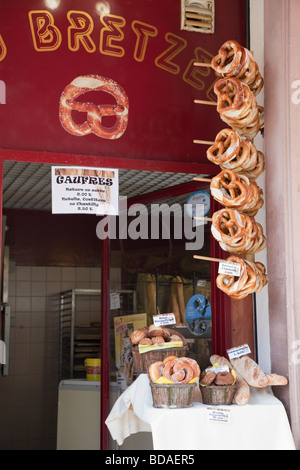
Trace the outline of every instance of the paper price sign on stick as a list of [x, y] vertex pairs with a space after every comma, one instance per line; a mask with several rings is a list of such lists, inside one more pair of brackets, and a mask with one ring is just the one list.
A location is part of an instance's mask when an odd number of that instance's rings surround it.
[[219, 268], [218, 273], [226, 275], [239, 277], [241, 272], [241, 267], [240, 265], [236, 263], [226, 262], [220, 262], [219, 264]]
[[229, 349], [227, 352], [229, 359], [233, 359], [238, 358], [242, 356], [247, 355], [251, 353], [251, 351], [248, 345], [246, 344], [241, 346], [240, 346]]
[[153, 316], [153, 322], [155, 326], [161, 326], [172, 325], [176, 324], [175, 314], [173, 313], [169, 313], [167, 314], [163, 314], [155, 316]]

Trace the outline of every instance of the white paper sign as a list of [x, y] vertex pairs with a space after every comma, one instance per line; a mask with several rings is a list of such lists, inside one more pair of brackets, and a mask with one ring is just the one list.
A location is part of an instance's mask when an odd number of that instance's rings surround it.
[[118, 215], [119, 211], [118, 205], [119, 197], [119, 191], [118, 170], [114, 169], [103, 169], [88, 167], [89, 168], [79, 167], [52, 167], [52, 214], [77, 214], [112, 215]]
[[225, 423], [226, 424], [230, 423], [230, 410], [228, 409], [214, 408], [207, 408], [207, 417], [208, 421], [213, 422]]
[[175, 314], [173, 313], [167, 313], [169, 314], [165, 314], [154, 316], [153, 317], [153, 322], [155, 326], [160, 326], [171, 325], [176, 324]]
[[235, 276], [240, 277], [241, 267], [238, 263], [224, 262], [220, 262], [219, 264], [219, 268], [218, 273], [221, 274], [232, 276]]
[[242, 356], [247, 355], [251, 353], [251, 351], [248, 345], [246, 344], [241, 346], [232, 348], [226, 351], [230, 360], [236, 358], [238, 358]]
[[110, 309], [112, 310], [116, 309], [120, 309], [120, 294], [118, 293], [111, 293], [110, 296]]

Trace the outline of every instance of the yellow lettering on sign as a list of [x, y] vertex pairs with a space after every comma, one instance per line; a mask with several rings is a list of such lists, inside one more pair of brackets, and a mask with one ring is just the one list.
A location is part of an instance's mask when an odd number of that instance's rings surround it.
[[186, 40], [178, 36], [168, 32], [165, 36], [166, 41], [172, 45], [169, 48], [157, 57], [155, 61], [156, 66], [173, 74], [180, 74], [180, 69], [179, 65], [172, 62], [172, 60], [186, 48], [187, 44]]
[[205, 82], [201, 79], [204, 77], [208, 77], [212, 71], [210, 67], [204, 68], [206, 67], [195, 67], [194, 64], [196, 62], [206, 62], [210, 63], [213, 56], [208, 52], [204, 49], [198, 46], [195, 50], [195, 55], [193, 59], [189, 63], [183, 75], [183, 80], [198, 90], [202, 91], [205, 87]]
[[125, 54], [125, 49], [117, 44], [114, 44], [123, 41], [124, 37], [124, 33], [122, 30], [126, 24], [126, 20], [122, 17], [110, 14], [101, 16], [100, 20], [104, 26], [101, 30], [100, 35], [100, 43], [99, 48], [101, 53], [107, 55], [118, 57], [123, 57]]
[[155, 38], [158, 34], [158, 29], [154, 26], [138, 21], [132, 21], [132, 28], [135, 33], [137, 37], [134, 53], [134, 59], [139, 62], [141, 62], [144, 60], [148, 43], [149, 38]]
[[92, 17], [87, 13], [81, 11], [71, 10], [67, 13], [67, 16], [71, 26], [68, 27], [68, 46], [71, 51], [78, 51], [80, 47], [81, 43], [87, 52], [92, 53], [96, 51], [96, 46], [90, 36], [94, 28], [94, 23]]
[[0, 62], [3, 61], [7, 53], [7, 49], [4, 41], [1, 35], [0, 36]]
[[43, 10], [33, 10], [28, 13], [29, 19], [33, 42], [35, 50], [39, 51], [53, 51], [59, 48], [62, 40], [62, 36], [59, 29], [55, 26], [54, 21], [52, 14], [47, 11]]

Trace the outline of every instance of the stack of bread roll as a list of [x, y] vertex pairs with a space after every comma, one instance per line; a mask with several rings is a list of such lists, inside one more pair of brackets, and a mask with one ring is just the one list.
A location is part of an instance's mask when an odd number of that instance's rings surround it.
[[160, 326], [151, 325], [151, 326], [138, 329], [133, 332], [130, 336], [130, 341], [133, 346], [140, 346], [138, 345], [151, 346], [157, 344], [161, 344], [171, 342], [182, 342], [182, 336], [174, 334], [168, 329], [164, 327]]
[[264, 388], [268, 386], [284, 386], [288, 384], [288, 380], [284, 377], [276, 374], [266, 374], [255, 361], [248, 356], [243, 356], [239, 358], [229, 360], [224, 357], [217, 355], [211, 355], [210, 361], [212, 365], [218, 364], [221, 366], [228, 366], [230, 371], [235, 370], [237, 390], [234, 399], [234, 400], [237, 405], [245, 405], [249, 402], [251, 390], [250, 387], [259, 388]]

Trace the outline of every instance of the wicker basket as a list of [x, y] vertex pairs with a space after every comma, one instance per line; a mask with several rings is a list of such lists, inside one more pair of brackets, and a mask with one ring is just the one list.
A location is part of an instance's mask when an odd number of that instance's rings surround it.
[[137, 375], [147, 372], [144, 369], [142, 353], [141, 355], [138, 347], [132, 347], [131, 351], [133, 360], [134, 369], [134, 373]]
[[214, 405], [231, 405], [233, 401], [237, 389], [237, 385], [231, 386], [200, 386], [202, 394], [203, 404]]
[[196, 384], [197, 383], [187, 384], [154, 384], [150, 379], [150, 384], [152, 395], [154, 408], [170, 408], [174, 409], [179, 408], [188, 408], [192, 406], [193, 398], [193, 394]]
[[155, 362], [162, 361], [166, 358], [172, 356], [181, 357], [185, 357], [188, 351], [188, 347], [187, 342], [184, 336], [180, 333], [174, 330], [167, 328], [171, 335], [175, 334], [181, 338], [183, 345], [182, 347], [168, 348], [161, 349], [149, 351], [142, 354], [143, 364], [144, 371], [148, 371], [149, 367]]
[[150, 366], [152, 364], [159, 361], [163, 361], [167, 357], [171, 356], [182, 357], [186, 357], [188, 350], [187, 342], [183, 335], [174, 330], [167, 328], [171, 335], [175, 334], [179, 336], [183, 343], [182, 347], [173, 348], [155, 349], [141, 354], [138, 347], [133, 347], [131, 350], [133, 358], [134, 368], [134, 374], [147, 373]]

